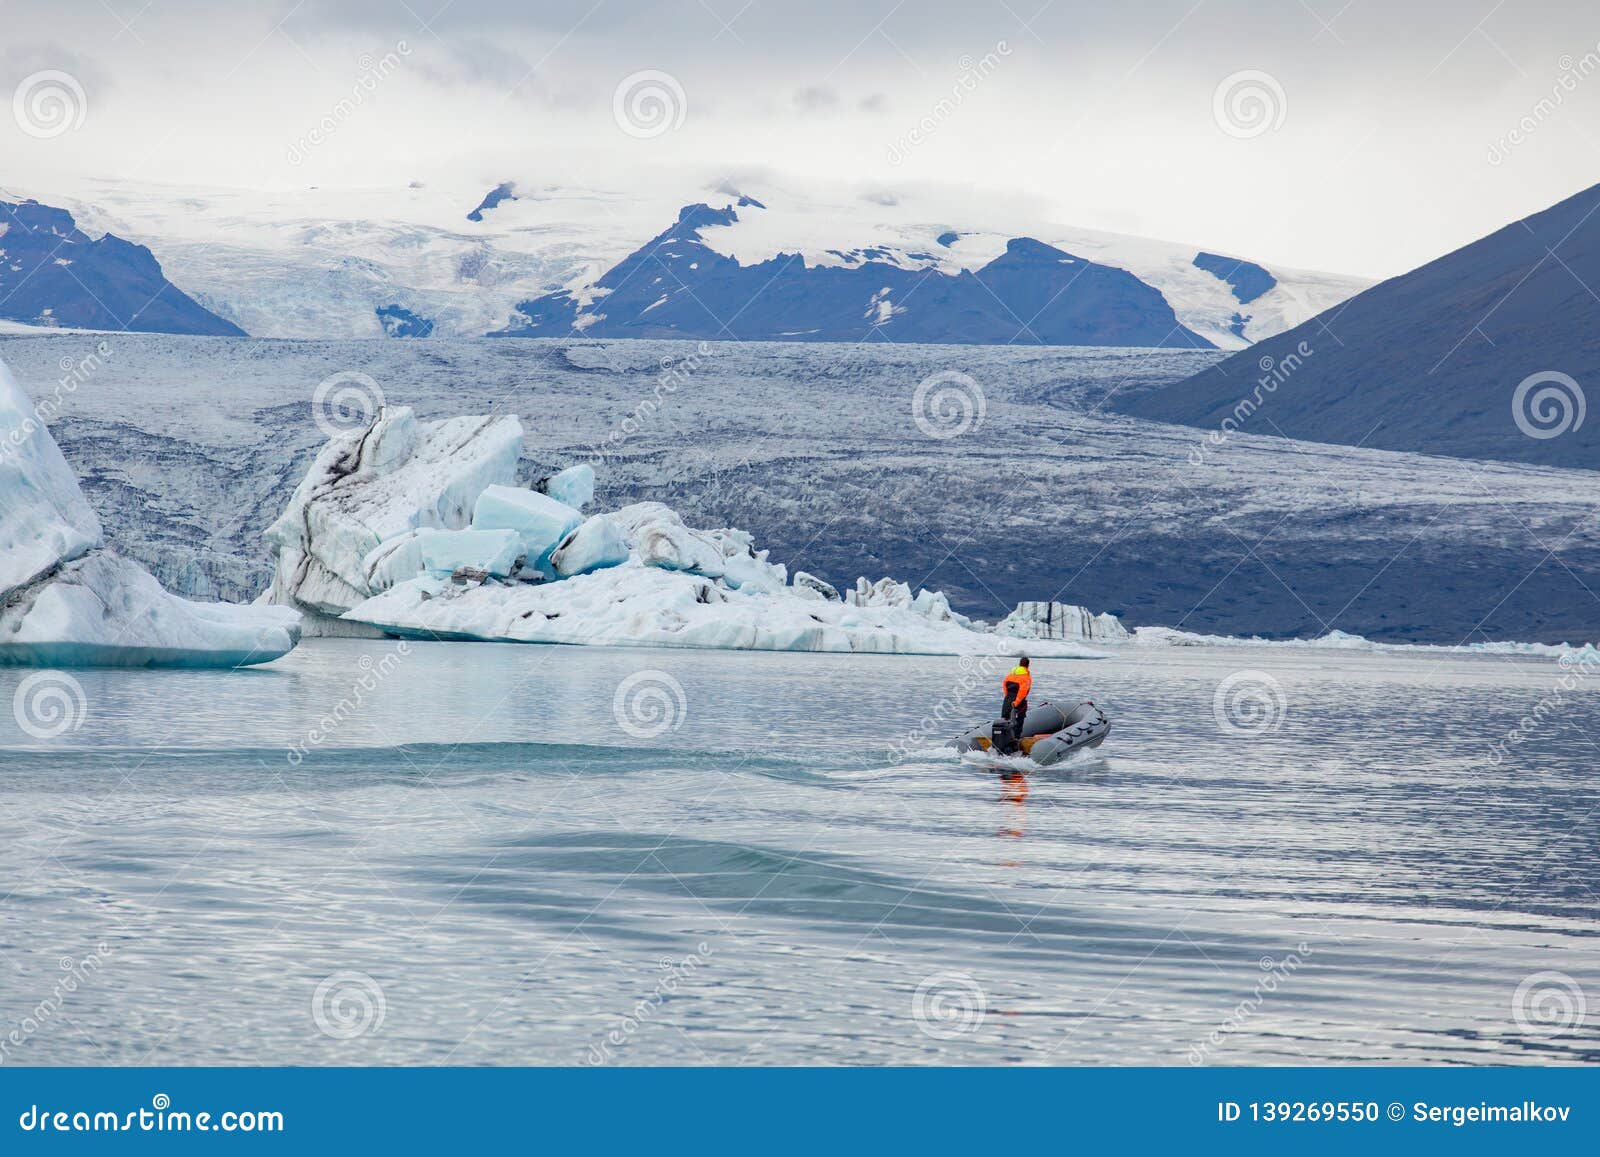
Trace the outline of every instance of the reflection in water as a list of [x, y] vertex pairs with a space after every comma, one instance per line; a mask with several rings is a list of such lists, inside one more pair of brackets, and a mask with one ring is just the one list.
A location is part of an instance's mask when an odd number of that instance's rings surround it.
[[[1007, 769], [1000, 773], [1002, 801], [1013, 806], [1006, 823], [1011, 826], [1003, 826], [999, 833], [1004, 837], [1021, 839], [1025, 834], [1026, 808], [1029, 788], [1027, 774], [1020, 770]], [[1015, 862], [1007, 862], [1007, 866], [1016, 866]]]

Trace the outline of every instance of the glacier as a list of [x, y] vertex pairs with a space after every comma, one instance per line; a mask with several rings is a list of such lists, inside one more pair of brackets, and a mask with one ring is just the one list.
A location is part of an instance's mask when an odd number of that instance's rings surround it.
[[299, 640], [299, 616], [290, 609], [193, 602], [170, 594], [140, 565], [105, 548], [103, 528], [41, 416], [0, 360], [0, 664], [36, 666], [239, 666], [270, 661], [290, 651]]
[[[588, 517], [548, 493], [509, 484], [524, 429], [517, 417], [459, 417], [424, 423], [402, 407], [382, 411], [366, 429], [338, 434], [323, 448], [267, 536], [274, 554], [274, 577], [266, 598], [306, 612], [316, 634], [375, 632], [408, 638], [565, 644], [923, 654], [999, 654], [1016, 650], [1019, 641], [953, 611], [946, 596], [886, 578], [873, 583], [863, 577], [846, 597], [808, 574], [790, 586], [787, 568], [756, 548], [753, 535], [735, 528], [695, 529], [661, 502], [643, 502]], [[1066, 607], [1060, 621], [1085, 628], [1031, 641], [1051, 656], [1091, 658], [1103, 654], [1080, 644], [1091, 638], [1127, 637], [1114, 618]], [[585, 462], [542, 481], [545, 489], [587, 504], [595, 488], [594, 468]]]

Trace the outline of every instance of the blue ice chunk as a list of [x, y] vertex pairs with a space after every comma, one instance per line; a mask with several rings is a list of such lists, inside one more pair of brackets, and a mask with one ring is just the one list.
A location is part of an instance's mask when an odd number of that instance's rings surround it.
[[579, 510], [592, 501], [595, 487], [595, 472], [589, 464], [581, 464], [561, 471], [546, 480], [544, 488], [547, 494], [565, 504]]
[[606, 515], [597, 515], [589, 518], [567, 539], [553, 555], [551, 560], [556, 573], [562, 577], [569, 577], [619, 565], [629, 559], [629, 547], [624, 531]]
[[439, 576], [448, 576], [460, 568], [469, 567], [499, 577], [509, 576], [523, 553], [522, 540], [516, 531], [508, 529], [490, 529], [444, 530], [425, 528], [416, 533], [426, 571]]
[[482, 530], [510, 530], [516, 532], [527, 565], [551, 574], [550, 556], [583, 519], [577, 510], [553, 497], [526, 489], [492, 484], [483, 490], [476, 502], [472, 520], [472, 528]]

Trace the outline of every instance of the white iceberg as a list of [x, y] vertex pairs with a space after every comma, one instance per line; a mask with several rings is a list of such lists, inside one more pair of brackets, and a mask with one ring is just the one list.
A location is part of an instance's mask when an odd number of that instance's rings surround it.
[[333, 438], [321, 451], [266, 536], [274, 558], [274, 575], [266, 600], [306, 612], [308, 633], [343, 633], [330, 621], [383, 588], [410, 577], [422, 568], [421, 545], [410, 533], [422, 529], [466, 529], [478, 498], [487, 487], [514, 483], [523, 430], [517, 417], [465, 417], [433, 422], [419, 422], [409, 407], [385, 410], [370, 428]]
[[0, 599], [43, 576], [66, 559], [78, 557], [103, 544], [103, 533], [98, 518], [85, 500], [72, 471], [25, 393], [18, 387], [4, 363], [0, 361]]
[[1020, 602], [1013, 612], [994, 626], [995, 633], [1021, 638], [1036, 639], [1062, 639], [1108, 641], [1126, 641], [1131, 635], [1117, 617], [1109, 613], [1096, 614], [1081, 606], [1051, 601]]
[[[546, 643], [769, 650], [941, 654], [1009, 654], [1015, 649], [1007, 639], [948, 620], [932, 620], [910, 606], [860, 608], [806, 596], [789, 587], [778, 591], [735, 589], [707, 576], [646, 565], [635, 556], [623, 565], [555, 582], [535, 585], [438, 579], [427, 575], [396, 586], [353, 609], [347, 616], [401, 637]], [[1103, 653], [1060, 641], [1030, 650], [1032, 654], [1065, 657], [1098, 657]]]
[[[743, 529], [694, 529], [663, 502], [643, 502], [583, 519], [576, 507], [593, 493], [593, 468], [576, 466], [544, 481], [541, 493], [512, 485], [522, 427], [513, 419], [459, 418], [446, 423], [417, 423], [407, 411], [393, 411], [364, 433], [347, 435], [326, 447], [269, 534], [276, 561], [272, 597], [340, 617], [320, 627], [434, 639], [602, 645], [937, 654], [1012, 654], [1016, 643], [953, 611], [946, 596], [887, 580], [859, 583], [847, 598], [815, 576], [797, 574], [795, 585]], [[1097, 658], [1101, 654], [1069, 640], [1045, 640], [1031, 654]], [[515, 538], [521, 565], [511, 565], [502, 546]], [[476, 537], [491, 531], [506, 536], [494, 542]]]
[[299, 640], [299, 616], [290, 609], [193, 602], [170, 594], [145, 569], [105, 548], [102, 529], [53, 438], [4, 363], [0, 361], [0, 664], [43, 666], [237, 666], [269, 661], [291, 650]]
[[299, 640], [299, 615], [290, 608], [191, 602], [165, 591], [153, 576], [132, 561], [101, 549], [63, 564], [48, 580], [13, 594], [0, 611], [0, 663], [50, 667], [115, 666], [235, 667], [266, 662], [290, 651]]

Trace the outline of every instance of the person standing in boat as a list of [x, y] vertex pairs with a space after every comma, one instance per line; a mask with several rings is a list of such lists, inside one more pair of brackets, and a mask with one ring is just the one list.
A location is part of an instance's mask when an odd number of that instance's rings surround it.
[[1013, 742], [1019, 745], [1023, 735], [1023, 728], [1028, 706], [1028, 697], [1031, 687], [1030, 660], [1026, 657], [1020, 657], [1016, 667], [1006, 674], [1002, 683], [1003, 699], [1001, 716], [1002, 720], [1010, 723]]

